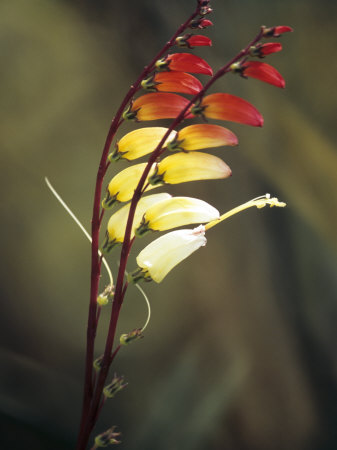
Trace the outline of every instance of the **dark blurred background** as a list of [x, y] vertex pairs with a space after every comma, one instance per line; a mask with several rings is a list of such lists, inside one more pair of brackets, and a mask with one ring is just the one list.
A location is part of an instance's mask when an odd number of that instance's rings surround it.
[[[336, 267], [336, 136], [337, 98], [336, 79], [337, 3], [329, 0], [284, 1], [213, 0], [215, 26], [205, 31], [213, 40], [213, 47], [196, 49], [215, 69], [228, 60], [256, 34], [260, 25], [291, 25], [296, 32], [282, 36], [284, 51], [267, 59], [286, 77], [287, 89], [282, 91], [254, 80], [244, 80], [230, 75], [219, 81], [214, 91], [230, 92], [251, 101], [266, 117], [263, 129], [227, 124], [240, 138], [239, 148], [213, 150], [231, 166], [234, 176], [230, 180], [188, 183], [169, 190], [173, 193], [201, 197], [223, 212], [267, 191], [287, 202], [287, 209], [249, 210], [208, 232], [208, 245], [174, 270], [160, 285], [145, 285], [154, 312], [144, 339], [122, 350], [113, 368], [128, 379], [129, 386], [106, 406], [96, 433], [116, 424], [123, 433], [121, 450], [337, 450]], [[0, 449], [73, 449], [80, 413], [89, 281], [90, 248], [88, 242], [48, 191], [43, 181], [46, 175], [89, 229], [96, 168], [110, 121], [124, 94], [139, 72], [194, 8], [194, 0], [132, 0], [121, 2], [110, 0], [1, 0], [0, 5], [1, 174], [2, 246], [1, 296]], [[135, 289], [130, 287], [121, 318], [119, 333], [142, 326], [146, 316], [144, 301]], [[103, 332], [98, 335], [97, 357], [103, 350]], [[110, 307], [104, 309], [101, 329], [107, 325]], [[122, 128], [120, 136], [135, 127], [129, 123]], [[115, 273], [117, 252], [109, 257]]]

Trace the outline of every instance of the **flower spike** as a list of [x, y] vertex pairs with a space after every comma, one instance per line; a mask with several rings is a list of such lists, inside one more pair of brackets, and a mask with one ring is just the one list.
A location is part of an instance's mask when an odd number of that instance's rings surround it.
[[174, 71], [168, 72], [161, 72], [156, 74], [145, 80], [143, 80], [141, 84], [144, 89], [154, 92], [158, 91], [163, 92], [176, 92], [195, 95], [201, 90], [203, 86], [200, 81], [189, 73]]
[[167, 147], [170, 150], [191, 151], [222, 146], [234, 146], [238, 144], [238, 139], [235, 134], [228, 129], [218, 125], [202, 124], [196, 124], [184, 128], [179, 131], [174, 140], [170, 141]]
[[248, 62], [240, 63], [242, 62], [231, 64], [231, 70], [235, 73], [240, 73], [241, 76], [246, 77], [254, 78], [267, 83], [281, 88], [285, 88], [285, 81], [280, 73], [272, 66], [268, 64], [256, 61], [246, 61]]
[[153, 231], [163, 231], [182, 226], [197, 223], [204, 223], [221, 218], [220, 217], [219, 211], [206, 202], [199, 199], [188, 197], [171, 197], [157, 203], [147, 209], [141, 223], [136, 231], [136, 236], [141, 236], [152, 230]]
[[206, 61], [199, 57], [193, 54], [187, 53], [176, 53], [174, 54], [170, 54], [165, 58], [157, 61], [156, 66], [158, 70], [163, 71], [168, 70], [186, 72], [190, 73], [203, 74], [213, 76], [213, 70]]
[[181, 36], [176, 38], [176, 44], [180, 47], [187, 47], [191, 49], [198, 46], [212, 46], [212, 43], [211, 39], [203, 35], [197, 35], [187, 34], [183, 36]]
[[[123, 158], [131, 161], [153, 152], [161, 141], [168, 129], [164, 127], [148, 127], [146, 128], [140, 128], [132, 131], [123, 136], [117, 143], [114, 152], [108, 156], [111, 162]], [[163, 148], [165, 148], [168, 143], [174, 140], [177, 134], [177, 131], [172, 131], [164, 143]]]
[[187, 229], [174, 231], [166, 234], [153, 241], [139, 253], [136, 259], [138, 265], [142, 270], [143, 279], [148, 280], [152, 279], [159, 284], [164, 278], [174, 267], [201, 247], [206, 245], [206, 239], [204, 235], [204, 227], [201, 226], [193, 230]]
[[[170, 118], [174, 118], [178, 116], [184, 108], [188, 105], [189, 101], [185, 98], [176, 94], [168, 93], [150, 93], [137, 98], [133, 103], [130, 108], [123, 113], [123, 118], [127, 120], [135, 120], [139, 121], [163, 119]], [[187, 112], [186, 117], [191, 117]]]
[[222, 93], [216, 93], [204, 97], [200, 104], [194, 106], [191, 110], [191, 114], [200, 115], [209, 118], [224, 120], [260, 127], [263, 125], [263, 117], [253, 105], [239, 97], [230, 94]]
[[230, 177], [232, 172], [224, 161], [217, 157], [212, 155], [200, 152], [185, 153], [181, 152], [169, 156], [160, 161], [157, 166], [154, 174], [149, 178], [149, 182], [154, 185], [163, 183], [170, 184], [177, 184], [190, 181], [210, 179], [220, 179]]

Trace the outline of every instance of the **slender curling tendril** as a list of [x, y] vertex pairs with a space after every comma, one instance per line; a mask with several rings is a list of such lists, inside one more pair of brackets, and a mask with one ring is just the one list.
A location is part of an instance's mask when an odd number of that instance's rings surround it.
[[[63, 208], [64, 208], [79, 227], [84, 234], [91, 243], [92, 239], [90, 235], [83, 225], [73, 212], [60, 196], [52, 185], [47, 177], [45, 177], [45, 181], [48, 187], [55, 197], [59, 202]], [[137, 284], [135, 284], [136, 288], [140, 291], [146, 303], [148, 312], [147, 317], [145, 323], [141, 329], [141, 332], [144, 332], [148, 325], [151, 317], [151, 308], [149, 300], [144, 290]], [[105, 258], [102, 257], [102, 261], [105, 266], [109, 277], [110, 285], [113, 286], [113, 278], [111, 270]], [[102, 256], [102, 253], [99, 251], [99, 255]]]

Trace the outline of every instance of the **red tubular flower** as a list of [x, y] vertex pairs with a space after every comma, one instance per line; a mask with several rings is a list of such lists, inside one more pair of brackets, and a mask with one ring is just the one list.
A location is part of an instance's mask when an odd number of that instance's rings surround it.
[[272, 66], [268, 64], [256, 61], [248, 61], [240, 65], [240, 71], [243, 77], [251, 77], [278, 87], [283, 88], [285, 87], [285, 81], [280, 73]]
[[142, 81], [142, 87], [151, 91], [170, 92], [176, 92], [195, 95], [201, 90], [203, 86], [199, 80], [193, 76], [189, 74], [184, 72], [171, 71], [169, 72], [161, 72], [156, 74], [152, 78]]
[[272, 43], [261, 44], [261, 43], [251, 47], [250, 50], [250, 55], [252, 56], [256, 56], [262, 58], [270, 54], [281, 51], [283, 46], [279, 43], [271, 42]]
[[293, 30], [291, 27], [287, 26], [275, 26], [277, 27], [265, 28], [263, 35], [265, 37], [280, 37], [283, 33], [288, 32], [292, 32]]
[[[129, 120], [137, 120], [141, 121], [148, 120], [153, 120], [171, 118], [176, 118], [187, 105], [189, 100], [181, 96], [170, 93], [150, 93], [137, 98], [129, 109], [123, 113], [123, 118]], [[190, 113], [186, 113], [186, 118], [192, 117]]]
[[187, 53], [176, 53], [169, 55], [165, 58], [161, 60], [157, 61], [156, 65], [157, 69], [162, 71], [168, 70], [184, 72], [203, 74], [209, 75], [213, 76], [213, 71], [209, 64], [201, 58], [193, 54]]
[[195, 105], [191, 110], [192, 114], [198, 115], [202, 115], [209, 118], [232, 121], [253, 126], [263, 126], [263, 117], [253, 105], [242, 99], [233, 95], [224, 93], [216, 93], [204, 97], [200, 105]]
[[199, 46], [212, 46], [212, 42], [211, 39], [203, 35], [195, 35], [187, 34], [183, 36], [181, 36], [176, 38], [176, 44], [181, 47], [185, 47], [192, 48]]
[[189, 27], [193, 29], [203, 29], [213, 25], [213, 24], [210, 20], [202, 18], [199, 18], [194, 20], [190, 23]]

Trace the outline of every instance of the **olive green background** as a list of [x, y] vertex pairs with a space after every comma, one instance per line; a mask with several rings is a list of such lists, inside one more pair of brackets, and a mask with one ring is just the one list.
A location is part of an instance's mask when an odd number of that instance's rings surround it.
[[[153, 308], [152, 319], [143, 339], [121, 351], [112, 369], [125, 376], [130, 385], [105, 407], [96, 433], [116, 424], [123, 434], [121, 450], [331, 450], [337, 449], [336, 270], [336, 168], [336, 50], [337, 4], [332, 1], [213, 0], [215, 26], [205, 32], [213, 41], [213, 47], [194, 50], [217, 69], [233, 56], [258, 32], [260, 25], [291, 25], [296, 32], [282, 36], [284, 51], [267, 58], [285, 77], [288, 87], [283, 91], [255, 80], [243, 80], [230, 74], [218, 82], [213, 92], [230, 92], [251, 101], [266, 117], [262, 130], [230, 123], [228, 127], [238, 134], [240, 147], [213, 151], [231, 166], [234, 176], [229, 180], [188, 183], [168, 189], [170, 193], [201, 197], [223, 212], [267, 191], [287, 202], [287, 209], [248, 210], [208, 232], [208, 244], [171, 272], [161, 285], [145, 284]], [[89, 228], [96, 171], [104, 139], [115, 110], [138, 73], [194, 8], [194, 0], [132, 0], [121, 2], [110, 0], [4, 0], [0, 2], [1, 93], [0, 134], [2, 239], [0, 377], [0, 448], [71, 449], [75, 442], [80, 410], [89, 283], [90, 245], [47, 189], [43, 180], [46, 175], [82, 221]], [[119, 334], [143, 325], [147, 312], [141, 295], [131, 286], [122, 311]], [[102, 311], [102, 326], [98, 337], [97, 356], [102, 352], [110, 306]], [[115, 273], [119, 251], [115, 251], [109, 258]], [[122, 126], [119, 136], [134, 128], [134, 123]], [[112, 175], [126, 165], [121, 163], [108, 174]], [[149, 239], [145, 237], [135, 248], [141, 249]], [[129, 269], [135, 268], [134, 253]]]

